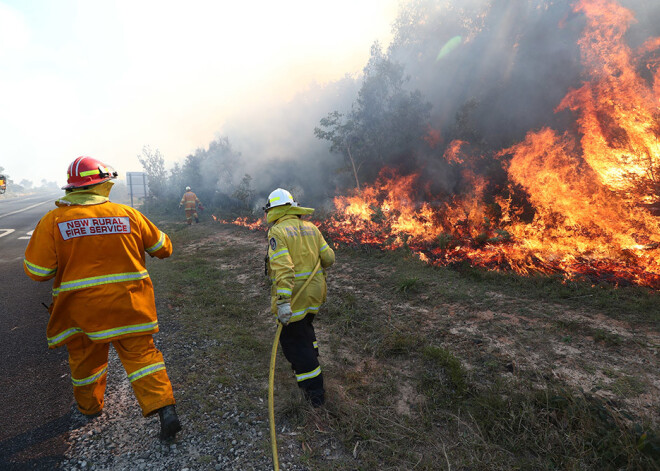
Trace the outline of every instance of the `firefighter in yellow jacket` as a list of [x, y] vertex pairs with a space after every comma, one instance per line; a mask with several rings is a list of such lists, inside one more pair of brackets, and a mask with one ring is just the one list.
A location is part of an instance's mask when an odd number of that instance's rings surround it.
[[[318, 359], [318, 346], [313, 325], [315, 315], [326, 298], [326, 269], [334, 263], [335, 255], [316, 226], [301, 219], [302, 215], [310, 214], [315, 210], [298, 206], [288, 191], [278, 188], [269, 195], [265, 209], [268, 224], [272, 224], [268, 232], [269, 243], [267, 260], [268, 272], [272, 282], [271, 293], [271, 311], [283, 325], [280, 340], [282, 351], [294, 370], [298, 384], [305, 396], [315, 408], [322, 405], [325, 400], [322, 371]], [[296, 299], [295, 305], [291, 305], [291, 299], [310, 276], [319, 259], [322, 266], [302, 293]]]
[[158, 332], [158, 327], [153, 286], [145, 266], [145, 253], [162, 259], [173, 253], [170, 239], [136, 209], [111, 202], [108, 197], [117, 173], [96, 159], [89, 157], [79, 157], [69, 166], [66, 195], [54, 203], [57, 207], [46, 214], [37, 224], [25, 253], [24, 270], [33, 280], [42, 281], [54, 278], [47, 335], [49, 349], [67, 345], [74, 395], [79, 411], [91, 417], [100, 414], [103, 408], [107, 376], [109, 343], [112, 343], [126, 371], [144, 417], [159, 412], [162, 439], [173, 438], [181, 427], [175, 409], [172, 387], [166, 371], [162, 354], [154, 345], [152, 334]]
[[187, 224], [191, 226], [193, 217], [194, 217], [196, 223], [199, 223], [199, 220], [197, 212], [197, 205], [202, 211], [203, 207], [200, 201], [194, 192], [193, 193], [191, 189], [188, 185], [184, 194], [180, 202], [179, 207], [180, 208], [184, 206], [186, 216]]

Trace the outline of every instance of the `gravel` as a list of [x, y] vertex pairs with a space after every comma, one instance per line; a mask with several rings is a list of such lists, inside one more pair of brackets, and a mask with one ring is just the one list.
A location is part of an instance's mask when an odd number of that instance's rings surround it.
[[[267, 420], [267, 406], [264, 398], [238, 387], [219, 386], [213, 391], [207, 392], [218, 406], [211, 409], [195, 403], [177, 402], [177, 409], [183, 428], [172, 442], [162, 442], [159, 438], [159, 420], [157, 414], [144, 419], [120, 361], [111, 347], [104, 410], [100, 416], [89, 420], [76, 410], [73, 414], [72, 426], [68, 438], [69, 447], [59, 469], [75, 471], [100, 470], [176, 470], [180, 471], [207, 470], [273, 470], [269, 436], [270, 432]], [[297, 463], [301, 452], [294, 441], [283, 439], [281, 444], [279, 432], [286, 436], [288, 431], [280, 426], [278, 437], [280, 469], [284, 471], [305, 470], [309, 469]], [[168, 360], [167, 348], [163, 348], [166, 364], [172, 366], [172, 360]], [[178, 389], [174, 383], [175, 399]], [[163, 335], [162, 330], [156, 340]]]

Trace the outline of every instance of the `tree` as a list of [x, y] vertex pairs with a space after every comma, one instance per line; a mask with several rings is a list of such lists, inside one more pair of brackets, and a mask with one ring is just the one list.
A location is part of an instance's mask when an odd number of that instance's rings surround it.
[[242, 179], [241, 183], [237, 187], [232, 196], [237, 199], [241, 202], [245, 209], [250, 209], [254, 196], [255, 192], [251, 185], [252, 178], [249, 174], [245, 174]]
[[180, 198], [180, 194], [185, 186], [185, 179], [183, 173], [182, 167], [177, 161], [170, 171], [169, 180], [168, 178], [170, 192], [176, 197], [174, 198]]
[[232, 193], [227, 189], [232, 188], [234, 171], [240, 164], [241, 154], [233, 149], [227, 137], [216, 139], [210, 143], [208, 149], [197, 149], [194, 154], [187, 155], [179, 173], [186, 186], [191, 186], [201, 200], [213, 204], [227, 197]]
[[148, 177], [149, 185], [149, 195], [155, 199], [163, 198], [167, 183], [167, 174], [165, 168], [164, 159], [158, 149], [152, 151], [149, 146], [143, 146], [142, 155], [138, 155], [138, 159]]
[[314, 129], [315, 136], [320, 139], [328, 140], [331, 144], [330, 151], [342, 154], [350, 165], [354, 177], [357, 190], [360, 191], [360, 181], [358, 173], [362, 164], [360, 144], [360, 138], [356, 130], [356, 124], [353, 120], [350, 115], [343, 115], [337, 111], [333, 111], [319, 121], [321, 126]]
[[330, 151], [341, 153], [350, 165], [356, 184], [356, 189], [360, 189], [360, 171], [363, 170], [367, 178], [374, 178], [383, 166], [392, 165], [403, 156], [411, 157], [427, 131], [431, 105], [423, 100], [420, 91], [409, 92], [403, 87], [406, 82], [403, 66], [389, 59], [382, 51], [380, 46], [377, 42], [372, 46], [370, 59], [365, 67], [362, 85], [349, 113], [343, 114], [335, 110], [319, 121], [321, 126], [314, 129], [316, 138], [327, 140], [331, 143]]
[[241, 156], [240, 152], [235, 152], [227, 137], [216, 139], [210, 143], [206, 155], [206, 162], [205, 169], [212, 171], [212, 178], [206, 178], [209, 185], [213, 185], [217, 189], [230, 186], [233, 180], [234, 171], [240, 162]]

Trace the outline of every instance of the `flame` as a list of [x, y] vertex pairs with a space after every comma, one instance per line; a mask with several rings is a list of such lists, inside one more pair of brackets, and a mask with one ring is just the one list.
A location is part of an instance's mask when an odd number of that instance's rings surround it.
[[[660, 221], [648, 208], [660, 202], [660, 60], [657, 56], [660, 38], [649, 39], [635, 54], [622, 39], [633, 17], [630, 11], [609, 0], [582, 0], [575, 5], [575, 11], [584, 13], [588, 23], [579, 43], [588, 79], [581, 88], [569, 92], [556, 109], [569, 109], [576, 114], [580, 141], [568, 132], [561, 134], [549, 128], [529, 133], [523, 141], [496, 154], [506, 163], [509, 187], [495, 195], [496, 211], [486, 202], [489, 182], [474, 171], [473, 158], [464, 149], [467, 143], [459, 141], [450, 142], [443, 156], [447, 162], [462, 165], [463, 180], [469, 183], [470, 191], [441, 201], [426, 195], [420, 204], [420, 174], [397, 175], [391, 170], [385, 169], [373, 185], [365, 187], [362, 192], [335, 198], [336, 214], [322, 225], [336, 242], [367, 244], [389, 249], [407, 246], [428, 263], [443, 265], [464, 261], [480, 267], [513, 270], [520, 273], [563, 273], [568, 278], [582, 276], [621, 283], [626, 282], [660, 289]], [[533, 217], [522, 217], [523, 209], [511, 201], [515, 186], [523, 189], [533, 210]], [[637, 72], [641, 60], [646, 57], [646, 69], [653, 71], [653, 84], [649, 85]]]
[[431, 149], [435, 149], [442, 141], [442, 137], [440, 131], [436, 129], [428, 127], [427, 134], [423, 138], [425, 142], [426, 142]]
[[239, 217], [232, 221], [226, 220], [220, 220], [221, 223], [228, 224], [238, 225], [252, 230], [267, 231], [267, 226], [263, 219], [252, 220], [248, 217]]
[[460, 164], [464, 162], [462, 157], [460, 155], [461, 148], [467, 143], [465, 141], [457, 140], [453, 140], [449, 145], [445, 151], [444, 158], [446, 160], [449, 162], [452, 162]]
[[[561, 133], [548, 127], [528, 133], [524, 140], [497, 153], [508, 181], [499, 187], [478, 172], [479, 157], [465, 141], [452, 141], [442, 154], [447, 163], [459, 169], [463, 186], [454, 196], [431, 195], [419, 172], [401, 176], [392, 169], [383, 169], [373, 184], [363, 186], [362, 192], [334, 197], [335, 210], [331, 216], [318, 224], [334, 243], [365, 244], [388, 250], [406, 247], [427, 263], [440, 266], [467, 262], [474, 266], [520, 273], [561, 273], [567, 278], [583, 278], [620, 284], [632, 283], [660, 290], [660, 117], [660, 38], [650, 38], [635, 52], [624, 43], [625, 32], [634, 19], [632, 13], [612, 0], [580, 0], [573, 10], [585, 14], [586, 26], [579, 44], [585, 67], [585, 83], [565, 96], [555, 111], [570, 110], [576, 117], [577, 129]], [[431, 148], [441, 142], [440, 132], [429, 130], [426, 140]], [[261, 221], [250, 222], [244, 218], [232, 222], [246, 227], [266, 229]], [[643, 79], [638, 72], [645, 68], [650, 79]]]
[[[660, 181], [660, 175], [648, 175], [660, 171], [660, 115], [659, 111], [660, 97], [658, 86], [660, 82], [660, 69], [655, 70], [654, 87], [649, 87], [636, 71], [638, 63], [629, 47], [622, 40], [628, 26], [634, 19], [631, 12], [611, 1], [599, 0], [595, 1], [583, 1], [575, 7], [575, 11], [583, 11], [588, 19], [584, 36], [579, 42], [581, 50], [592, 79], [579, 89], [568, 94], [559, 106], [559, 110], [567, 108], [579, 113], [578, 123], [579, 131], [584, 135], [582, 142], [583, 158], [597, 175], [600, 182], [615, 191], [625, 192], [644, 202], [651, 202], [657, 195], [652, 195], [653, 188], [647, 188], [646, 194], [638, 194], [637, 189], [642, 180], [649, 178], [657, 185]], [[642, 52], [652, 52], [660, 47], [660, 37], [646, 42], [641, 48]], [[647, 68], [653, 67], [649, 61]], [[655, 67], [658, 61], [656, 56]]]

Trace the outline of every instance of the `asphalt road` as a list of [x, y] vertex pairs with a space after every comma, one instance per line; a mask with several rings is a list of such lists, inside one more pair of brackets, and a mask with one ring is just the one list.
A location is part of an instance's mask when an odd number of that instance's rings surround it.
[[44, 214], [55, 207], [53, 201], [63, 193], [53, 193], [13, 198], [0, 195], [0, 470], [53, 470], [64, 456], [66, 435], [71, 421], [71, 405], [73, 401], [66, 349], [49, 350], [46, 341], [47, 310], [41, 303], [50, 304], [52, 281], [37, 283], [23, 273], [22, 260], [31, 232]]

